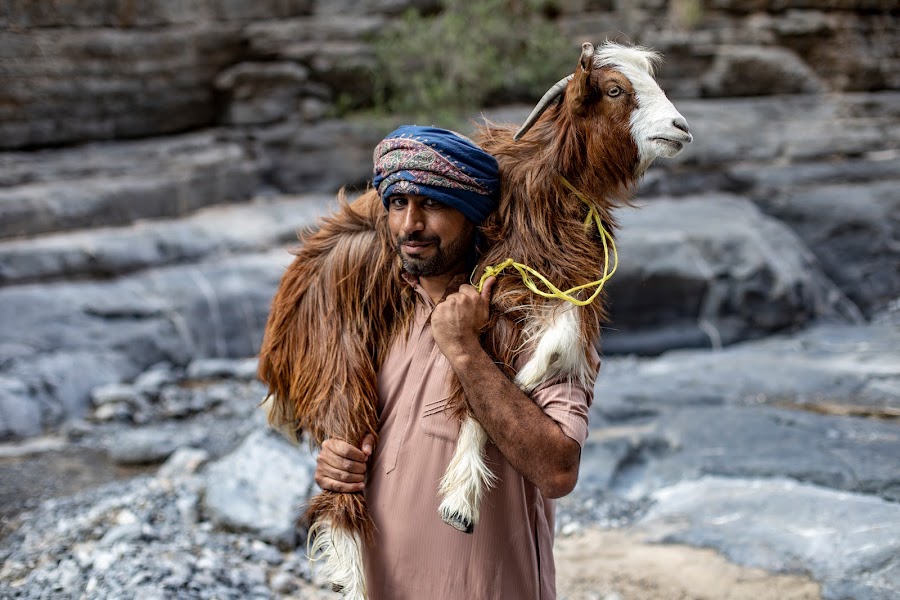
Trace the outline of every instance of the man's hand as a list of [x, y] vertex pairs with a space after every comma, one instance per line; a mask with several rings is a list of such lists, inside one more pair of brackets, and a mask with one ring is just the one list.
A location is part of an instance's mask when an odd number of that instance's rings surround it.
[[432, 335], [441, 352], [450, 360], [455, 356], [468, 353], [474, 348], [480, 348], [479, 334], [488, 320], [490, 311], [490, 298], [495, 279], [491, 277], [486, 280], [480, 294], [473, 286], [465, 284], [459, 287], [458, 292], [451, 294], [443, 301], [437, 305], [431, 315]]
[[373, 450], [375, 440], [374, 435], [370, 433], [364, 437], [359, 449], [342, 440], [333, 438], [324, 441], [317, 459], [317, 466], [314, 479], [318, 486], [324, 490], [345, 493], [363, 491], [367, 468], [367, 461]]

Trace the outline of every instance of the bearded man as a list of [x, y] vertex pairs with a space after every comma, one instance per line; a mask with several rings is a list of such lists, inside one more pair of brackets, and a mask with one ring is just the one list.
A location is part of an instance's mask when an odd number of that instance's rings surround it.
[[[406, 125], [389, 134], [374, 150], [374, 186], [382, 198], [404, 279], [416, 294], [415, 314], [409, 328], [393, 342], [378, 374], [379, 445], [368, 434], [359, 448], [338, 439], [325, 440], [317, 460], [316, 482], [323, 490], [364, 493], [376, 528], [374, 541], [363, 549], [368, 593], [371, 600], [461, 600], [498, 598], [547, 600], [555, 598], [555, 574], [553, 558], [554, 500], [571, 492], [577, 480], [581, 448], [587, 436], [592, 389], [572, 382], [548, 382], [526, 396], [495, 364], [480, 344], [479, 336], [488, 319], [493, 278], [487, 280], [480, 293], [467, 282], [477, 259], [480, 225], [496, 207], [500, 182], [497, 161], [469, 140], [451, 131]], [[438, 514], [438, 484], [454, 452], [460, 422], [445, 413], [451, 370], [463, 385], [469, 408], [490, 436], [486, 463], [498, 480], [484, 495], [479, 524], [470, 535], [444, 524]]]

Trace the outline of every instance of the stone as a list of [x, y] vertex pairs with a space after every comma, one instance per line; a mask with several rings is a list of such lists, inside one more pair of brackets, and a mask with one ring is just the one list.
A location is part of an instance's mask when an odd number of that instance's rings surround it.
[[877, 498], [826, 489], [785, 479], [757, 480], [706, 477], [693, 481], [685, 481], [654, 493], [655, 504], [637, 526], [657, 541], [715, 548], [732, 561], [742, 565], [761, 567], [771, 572], [808, 572], [823, 585], [822, 599], [840, 600], [848, 590], [853, 590], [852, 597], [861, 600], [877, 600], [900, 594], [900, 505]]
[[373, 97], [373, 74], [377, 65], [371, 39], [375, 37], [385, 25], [385, 18], [377, 15], [362, 15], [355, 9], [352, 14], [330, 14], [260, 23], [248, 26], [246, 33], [251, 55], [270, 60], [274, 57], [300, 64], [309, 69], [311, 79], [323, 86], [320, 93], [305, 94], [322, 99], [340, 100], [343, 109], [371, 106]]
[[67, 278], [119, 276], [145, 269], [204, 260], [219, 254], [266, 250], [297, 239], [297, 232], [313, 226], [317, 217], [325, 214], [334, 199], [329, 195], [307, 195], [254, 202], [247, 205], [228, 205], [209, 207], [182, 218], [138, 222], [130, 225], [39, 236], [34, 238], [0, 241], [0, 285], [58, 280]]
[[891, 392], [900, 373], [900, 326], [878, 324], [852, 325], [819, 324], [797, 334], [774, 336], [738, 344], [713, 352], [683, 349], [646, 359], [610, 357], [605, 359], [595, 389], [599, 410], [612, 418], [656, 410], [659, 406], [722, 405], [742, 406], [791, 402], [795, 406], [867, 406], [874, 409], [899, 409], [900, 403]]
[[24, 30], [6, 29], [0, 32], [0, 46], [3, 50], [4, 65], [0, 91], [0, 148], [11, 149], [64, 144], [82, 141], [170, 133], [212, 124], [217, 116], [212, 83], [217, 73], [236, 61], [242, 49], [239, 25], [207, 23], [193, 23], [159, 28], [118, 29], [106, 28], [39, 28]]
[[788, 224], [813, 252], [830, 278], [869, 316], [900, 296], [900, 192], [900, 179], [884, 181], [826, 186], [815, 185], [760, 197], [756, 202], [763, 210]]
[[709, 194], [701, 197], [682, 199], [653, 199], [637, 210], [622, 210], [618, 219], [622, 229], [618, 241], [619, 268], [608, 286], [611, 320], [616, 328], [604, 334], [603, 347], [607, 353], [635, 352], [649, 355], [675, 347], [707, 346], [716, 347], [786, 329], [797, 328], [820, 316], [859, 321], [858, 309], [820, 272], [811, 253], [787, 227], [761, 214], [749, 201], [734, 196]]
[[105, 404], [114, 403], [120, 403], [128, 405], [138, 405], [140, 392], [132, 385], [117, 383], [112, 383], [99, 386], [91, 391], [91, 400], [94, 407], [99, 407]]
[[249, 380], [256, 379], [258, 360], [251, 359], [241, 360], [215, 359], [198, 359], [191, 362], [188, 366], [186, 374], [189, 379], [199, 380], [206, 379], [227, 378]]
[[299, 508], [312, 491], [315, 463], [311, 455], [303, 449], [291, 445], [272, 432], [262, 430], [252, 434], [232, 453], [209, 466], [205, 472], [205, 492], [203, 496], [203, 510], [218, 526], [237, 531], [248, 531], [260, 539], [283, 548], [291, 548], [297, 544], [296, 521], [300, 515]]
[[[129, 224], [139, 219], [182, 216], [208, 205], [247, 200], [258, 186], [260, 167], [238, 143], [217, 141], [214, 135], [205, 133], [185, 135], [138, 143], [103, 143], [84, 150], [57, 150], [34, 157], [20, 153], [7, 158], [6, 164], [0, 164], [0, 179], [10, 180], [10, 186], [0, 192], [0, 239], [88, 227]], [[130, 248], [128, 239], [119, 238], [116, 245], [123, 255], [150, 255], [166, 251], [146, 243]], [[65, 257], [33, 258], [32, 262], [38, 270], [50, 259], [67, 264]], [[92, 251], [89, 238], [81, 252]], [[111, 256], [100, 261], [114, 261], [116, 256]]]
[[[664, 487], [706, 475], [760, 479], [783, 477], [836, 489], [872, 495], [896, 502], [900, 497], [900, 467], [891, 464], [890, 458], [900, 451], [900, 437], [895, 426], [872, 419], [847, 419], [782, 408], [693, 405], [671, 410], [657, 405], [652, 419], [630, 418], [598, 434], [597, 446], [606, 447], [606, 451], [595, 454], [599, 469], [611, 474], [605, 488], [592, 488], [592, 482], [585, 482], [581, 490], [606, 489], [629, 500], [639, 500]], [[585, 471], [594, 468], [595, 452], [586, 446], [581, 465]], [[594, 418], [594, 426], [602, 422]]]
[[0, 440], [29, 437], [37, 435], [42, 431], [43, 427], [40, 403], [32, 401], [27, 385], [21, 380], [14, 377], [8, 377], [0, 375]]
[[189, 477], [195, 474], [210, 458], [209, 453], [205, 450], [187, 447], [181, 447], [174, 451], [160, 468], [157, 473], [157, 477], [164, 479], [175, 479]]
[[328, 120], [306, 124], [288, 122], [257, 131], [260, 145], [272, 162], [273, 181], [278, 188], [289, 193], [333, 192], [345, 186], [363, 189], [371, 179], [372, 150], [381, 139], [402, 122], [399, 117], [388, 117], [385, 122], [353, 120]]
[[222, 118], [225, 123], [241, 125], [267, 123], [282, 120], [297, 112], [299, 100], [305, 89], [309, 76], [309, 70], [295, 63], [281, 62], [279, 63], [240, 63], [228, 68], [217, 76], [215, 83], [217, 89], [225, 95], [226, 109]]
[[257, 19], [290, 17], [311, 12], [314, 0], [264, 0], [253, 2], [244, 2], [232, 0], [216, 0], [201, 2], [184, 2], [177, 0], [158, 0], [148, 3], [131, 3], [126, 0], [89, 0], [78, 3], [77, 7], [66, 3], [40, 4], [24, 1], [15, 1], [4, 4], [0, 12], [0, 24], [14, 28], [29, 28], [104, 27], [133, 28], [218, 21], [245, 21]]
[[126, 430], [114, 436], [108, 444], [107, 453], [110, 459], [117, 464], [126, 465], [135, 465], [159, 463], [167, 459], [181, 444], [171, 430], [160, 428], [149, 428]]
[[44, 426], [86, 414], [91, 390], [105, 384], [131, 380], [149, 366], [161, 361], [184, 365], [193, 357], [247, 357], [258, 352], [270, 302], [289, 256], [282, 249], [268, 254], [252, 254], [224, 259], [215, 263], [157, 269], [112, 281], [19, 285], [0, 289], [0, 376], [20, 381], [34, 394], [18, 408], [22, 415], [33, 414], [33, 405], [39, 405]]

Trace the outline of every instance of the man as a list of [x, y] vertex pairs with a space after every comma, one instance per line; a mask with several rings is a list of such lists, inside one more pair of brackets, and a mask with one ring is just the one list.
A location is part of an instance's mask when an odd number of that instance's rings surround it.
[[[377, 529], [374, 542], [365, 549], [366, 576], [370, 599], [555, 599], [553, 551], [554, 499], [568, 494], [576, 484], [581, 447], [587, 435], [587, 413], [592, 391], [572, 383], [548, 383], [527, 396], [501, 372], [479, 343], [479, 332], [488, 319], [493, 278], [488, 279], [480, 293], [465, 283], [474, 265], [478, 227], [497, 205], [499, 175], [496, 160], [466, 139], [446, 130], [406, 126], [392, 133], [376, 147], [374, 184], [383, 200], [405, 279], [418, 295], [414, 319], [404, 339], [395, 339], [378, 375], [379, 442], [376, 448], [370, 434], [358, 449], [337, 438], [325, 441], [318, 459], [316, 481], [321, 488], [339, 492], [364, 492]], [[459, 429], [459, 420], [449, 418], [443, 409], [447, 398], [449, 369], [460, 379], [471, 410], [490, 436], [486, 462], [499, 481], [483, 496], [480, 521], [470, 536], [443, 523], [438, 514], [438, 483], [453, 454]]]

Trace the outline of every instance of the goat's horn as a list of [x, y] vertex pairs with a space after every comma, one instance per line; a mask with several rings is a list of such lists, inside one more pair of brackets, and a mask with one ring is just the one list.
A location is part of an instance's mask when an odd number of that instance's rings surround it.
[[514, 136], [514, 140], [517, 141], [528, 132], [539, 118], [547, 109], [555, 99], [563, 93], [570, 80], [574, 77], [574, 73], [562, 79], [552, 86], [544, 95], [535, 107], [520, 129]]

